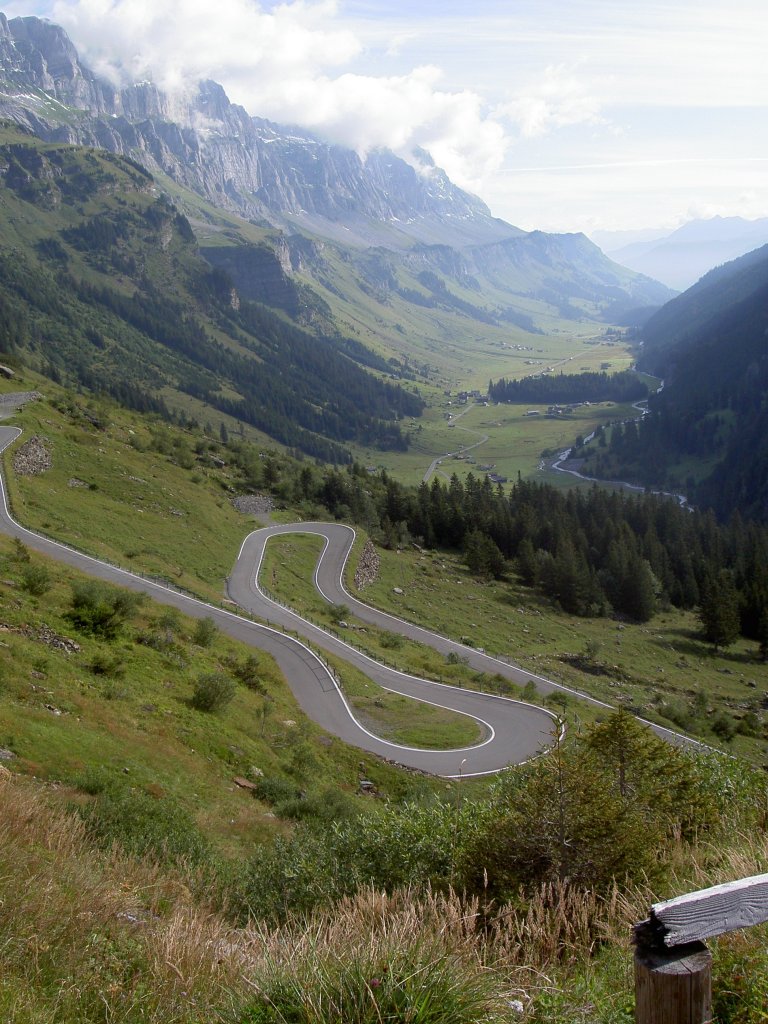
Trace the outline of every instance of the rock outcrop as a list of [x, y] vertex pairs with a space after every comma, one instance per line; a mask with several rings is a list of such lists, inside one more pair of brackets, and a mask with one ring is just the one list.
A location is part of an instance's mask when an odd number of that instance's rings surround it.
[[43, 474], [52, 467], [52, 457], [45, 444], [45, 439], [39, 436], [33, 436], [16, 451], [13, 458], [13, 468], [18, 476], [30, 476]]
[[378, 579], [380, 567], [380, 559], [374, 545], [369, 538], [365, 544], [356, 569], [354, 579], [355, 587], [360, 591]]
[[267, 516], [276, 508], [272, 497], [268, 494], [250, 494], [237, 496], [232, 499], [232, 503], [236, 510], [244, 514], [258, 516], [262, 517]]

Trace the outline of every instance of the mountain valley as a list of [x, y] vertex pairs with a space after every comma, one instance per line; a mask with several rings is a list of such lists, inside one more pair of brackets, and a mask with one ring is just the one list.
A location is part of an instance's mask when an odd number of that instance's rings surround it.
[[[768, 857], [765, 773], [768, 746], [768, 246], [713, 269], [683, 293], [610, 259], [581, 232], [522, 231], [452, 181], [425, 149], [356, 151], [232, 103], [222, 85], [207, 79], [171, 94], [147, 80], [117, 83], [93, 71], [62, 28], [40, 17], [0, 17], [0, 949], [0, 1019], [20, 1024], [560, 1024], [633, 1024], [630, 929], [658, 900], [764, 870]], [[768, 1008], [768, 925], [712, 942], [717, 1024], [759, 1024]], [[695, 226], [669, 247], [703, 240]], [[567, 457], [583, 478], [553, 470]], [[742, 243], [740, 224], [715, 225]], [[687, 504], [655, 492], [686, 492]]]

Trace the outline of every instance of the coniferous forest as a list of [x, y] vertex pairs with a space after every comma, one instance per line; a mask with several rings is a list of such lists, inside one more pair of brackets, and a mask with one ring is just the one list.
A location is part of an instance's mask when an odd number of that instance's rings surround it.
[[631, 370], [610, 375], [606, 372], [528, 376], [519, 380], [509, 380], [502, 378], [495, 382], [491, 381], [489, 387], [489, 397], [496, 402], [524, 402], [558, 404], [613, 401], [619, 403], [635, 402], [646, 399], [649, 393], [648, 385]]
[[613, 428], [607, 448], [599, 448], [588, 463], [587, 473], [604, 478], [633, 480], [645, 486], [661, 486], [684, 492], [694, 505], [712, 509], [724, 521], [736, 510], [746, 518], [768, 521], [768, 353], [765, 346], [768, 329], [768, 254], [764, 248], [706, 274], [699, 283], [661, 309], [643, 328], [643, 344], [637, 365], [664, 379], [664, 387], [649, 399], [650, 414], [638, 423]]
[[563, 493], [548, 485], [519, 480], [507, 492], [470, 474], [464, 483], [454, 476], [448, 484], [438, 480], [408, 488], [385, 474], [373, 478], [358, 464], [343, 470], [327, 470], [323, 475], [305, 466], [290, 488], [296, 500], [319, 502], [334, 516], [352, 519], [378, 531], [386, 545], [394, 546], [409, 538], [426, 547], [464, 551], [469, 568], [479, 576], [501, 576], [513, 566], [523, 582], [535, 588], [569, 614], [585, 616], [616, 615], [643, 622], [668, 605], [688, 609], [700, 607], [712, 593], [735, 611], [738, 632], [761, 642], [768, 625], [768, 529], [736, 518], [721, 525], [713, 513], [692, 511], [668, 497], [610, 492], [600, 488]]

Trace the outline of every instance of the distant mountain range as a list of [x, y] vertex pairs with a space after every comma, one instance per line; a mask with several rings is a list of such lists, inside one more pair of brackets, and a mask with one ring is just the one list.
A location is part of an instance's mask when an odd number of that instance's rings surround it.
[[300, 127], [279, 126], [249, 114], [240, 106], [230, 103], [222, 87], [213, 81], [201, 81], [194, 95], [173, 98], [147, 82], [119, 89], [100, 79], [84, 64], [62, 28], [33, 17], [8, 19], [0, 15], [0, 114], [23, 124], [46, 141], [62, 141], [102, 148], [139, 159], [150, 171], [164, 173], [218, 206], [247, 218], [290, 229], [297, 226], [329, 236], [346, 230], [344, 243], [375, 244], [376, 225], [387, 224], [393, 234], [425, 242], [437, 242], [441, 223], [449, 234], [473, 243], [496, 241], [522, 235], [522, 231], [493, 218], [483, 202], [455, 186], [424, 151], [414, 154], [414, 167], [385, 151], [375, 151], [362, 160], [354, 151], [322, 142]]
[[[235, 277], [259, 290], [262, 280], [276, 286], [278, 304], [295, 291], [285, 277], [309, 284], [333, 309], [339, 298], [354, 306], [370, 303], [371, 289], [389, 308], [382, 317], [392, 345], [397, 342], [395, 325], [406, 320], [400, 308], [411, 299], [444, 313], [531, 329], [542, 318], [622, 320], [633, 308], [660, 305], [671, 296], [668, 288], [610, 262], [584, 235], [527, 233], [492, 216], [484, 202], [456, 187], [424, 151], [414, 153], [409, 163], [382, 149], [362, 158], [354, 151], [323, 142], [303, 129], [276, 125], [230, 103], [222, 87], [213, 82], [202, 82], [195, 93], [183, 99], [167, 95], [146, 82], [119, 89], [100, 79], [84, 64], [63, 29], [34, 17], [7, 19], [0, 14], [0, 115], [26, 127], [43, 140], [98, 147], [133, 159], [145, 166], [183, 207], [198, 235], [211, 212], [190, 202], [187, 190], [211, 207], [234, 214], [266, 232], [260, 253], [251, 252], [253, 239], [218, 238], [207, 255], [220, 258]], [[357, 282], [351, 294], [332, 264], [338, 255], [355, 265]], [[213, 252], [232, 243], [239, 252]], [[267, 260], [264, 245], [278, 259]], [[450, 324], [445, 336], [457, 333]]]
[[707, 219], [691, 221], [670, 233], [657, 232], [647, 229], [636, 232], [622, 232], [598, 231], [592, 233], [591, 238], [611, 258], [622, 265], [660, 281], [677, 290], [686, 290], [708, 271], [768, 243], [768, 217], [749, 221], [739, 217], [715, 217]]

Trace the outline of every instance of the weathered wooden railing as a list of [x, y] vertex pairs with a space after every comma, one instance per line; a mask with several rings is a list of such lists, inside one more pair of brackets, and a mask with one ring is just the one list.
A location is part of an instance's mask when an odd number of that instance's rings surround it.
[[768, 874], [743, 879], [691, 893], [652, 906], [649, 919], [634, 926], [633, 940], [636, 946], [635, 969], [636, 1024], [710, 1024], [712, 1017], [711, 954], [703, 940], [723, 933], [768, 921]]

